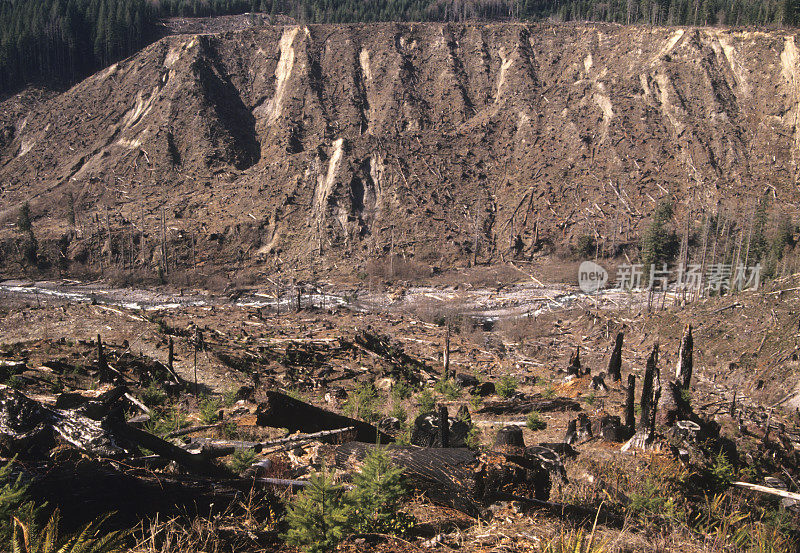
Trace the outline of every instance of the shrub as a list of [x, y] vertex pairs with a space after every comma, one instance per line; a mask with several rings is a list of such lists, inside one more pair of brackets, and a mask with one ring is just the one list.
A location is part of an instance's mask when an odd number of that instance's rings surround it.
[[256, 454], [254, 450], [247, 448], [241, 448], [235, 450], [231, 456], [231, 460], [228, 464], [232, 471], [238, 474], [248, 469], [252, 465], [256, 458]]
[[548, 385], [542, 392], [542, 397], [546, 398], [547, 399], [551, 399], [555, 397], [556, 396], [556, 392], [555, 388], [552, 384], [548, 384]]
[[398, 380], [392, 388], [391, 393], [392, 398], [396, 401], [401, 401], [410, 398], [413, 392], [413, 387], [409, 385], [407, 381], [403, 380]]
[[221, 405], [220, 399], [211, 397], [205, 397], [200, 401], [199, 408], [200, 421], [207, 425], [214, 424], [220, 420], [220, 416], [219, 412]]
[[239, 427], [234, 421], [230, 421], [219, 425], [218, 429], [221, 435], [226, 439], [231, 440], [236, 439], [239, 435]]
[[480, 446], [481, 440], [481, 431], [476, 425], [472, 425], [467, 435], [465, 440], [465, 444], [468, 448], [472, 449], [476, 449]]
[[542, 419], [541, 414], [537, 411], [531, 411], [526, 420], [526, 425], [529, 429], [533, 431], [537, 431], [542, 430], [546, 428], [546, 422]]
[[670, 519], [675, 518], [676, 511], [676, 507], [674, 499], [666, 495], [663, 491], [652, 478], [647, 478], [639, 490], [630, 494], [630, 498], [631, 502], [628, 506], [628, 511], [642, 520], [646, 520], [649, 517], [658, 516]]
[[144, 426], [145, 430], [152, 434], [162, 436], [168, 433], [188, 426], [189, 424], [185, 414], [181, 411], [177, 409], [171, 409], [162, 413], [155, 411], [151, 412], [150, 419]]
[[711, 481], [713, 489], [721, 491], [727, 489], [735, 478], [735, 469], [726, 456], [720, 451], [714, 458], [710, 471]]
[[155, 382], [151, 382], [147, 388], [141, 391], [140, 396], [144, 404], [151, 408], [163, 405], [167, 399], [167, 395]]
[[509, 376], [503, 376], [497, 384], [496, 389], [497, 394], [504, 398], [508, 398], [512, 396], [516, 391], [518, 387], [518, 382], [516, 378]]
[[400, 469], [394, 465], [384, 449], [376, 446], [365, 458], [362, 469], [354, 478], [354, 488], [346, 495], [352, 510], [353, 529], [358, 532], [369, 533], [376, 532], [380, 533], [403, 534], [409, 530], [407, 523], [411, 522], [408, 518], [398, 515], [398, 509], [405, 490]]
[[296, 546], [309, 553], [328, 553], [347, 535], [351, 513], [346, 503], [343, 489], [334, 483], [330, 475], [324, 472], [313, 475], [304, 491], [297, 495], [288, 510], [287, 515], [288, 530], [285, 536], [287, 544]]
[[408, 418], [408, 415], [406, 410], [403, 406], [399, 404], [395, 404], [392, 409], [389, 415], [397, 419], [402, 423], [406, 422]]
[[439, 393], [443, 395], [445, 399], [451, 401], [456, 399], [461, 396], [462, 391], [461, 387], [452, 379], [444, 379], [436, 382], [435, 386], [435, 390]]
[[27, 233], [32, 230], [32, 222], [31, 218], [30, 205], [26, 200], [22, 205], [19, 211], [17, 220], [16, 224], [17, 228], [20, 232]]
[[364, 383], [358, 385], [352, 393], [348, 397], [343, 408], [346, 414], [355, 418], [360, 418], [366, 421], [375, 421], [379, 416], [378, 410], [379, 402], [379, 396], [376, 389], [372, 383]]
[[578, 237], [576, 245], [572, 248], [574, 256], [580, 259], [593, 259], [597, 251], [597, 246], [595, 238], [590, 235], [582, 235]]
[[477, 395], [472, 395], [469, 400], [470, 407], [475, 411], [479, 410], [482, 406], [483, 402], [483, 398], [479, 395], [475, 394]]
[[237, 399], [237, 390], [232, 388], [227, 390], [223, 393], [223, 403], [225, 407], [232, 407], [236, 403]]
[[425, 388], [417, 397], [417, 404], [421, 412], [429, 412], [434, 410], [436, 403], [436, 399], [430, 389]]

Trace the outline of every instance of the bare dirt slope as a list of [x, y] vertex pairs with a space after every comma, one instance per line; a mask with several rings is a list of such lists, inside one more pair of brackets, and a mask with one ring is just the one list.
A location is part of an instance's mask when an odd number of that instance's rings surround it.
[[56, 96], [20, 111], [18, 97], [7, 100], [0, 111], [5, 130], [0, 141], [0, 216], [12, 221], [22, 201], [30, 200], [38, 241], [61, 237], [74, 205], [78, 231], [69, 233], [70, 255], [86, 262], [88, 249], [111, 261], [157, 262], [161, 208], [171, 249], [166, 264], [189, 264], [191, 236], [197, 241], [197, 255], [218, 264], [307, 260], [312, 253], [354, 264], [393, 248], [428, 264], [469, 259], [477, 242], [481, 256], [528, 255], [549, 242], [557, 245], [595, 231], [610, 241], [633, 236], [660, 196], [672, 195], [695, 208], [723, 205], [744, 210], [751, 198], [769, 188], [784, 206], [797, 201], [799, 59], [795, 36], [787, 32], [582, 25], [518, 25], [379, 24], [375, 25], [268, 26], [212, 35], [172, 35]]

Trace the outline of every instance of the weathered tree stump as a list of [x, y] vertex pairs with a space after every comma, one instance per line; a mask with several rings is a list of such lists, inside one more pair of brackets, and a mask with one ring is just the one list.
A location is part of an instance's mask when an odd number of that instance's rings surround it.
[[608, 391], [608, 387], [605, 383], [604, 379], [602, 375], [597, 375], [592, 377], [592, 381], [590, 385], [590, 388], [597, 391]]
[[564, 440], [566, 444], [570, 445], [576, 442], [577, 438], [577, 419], [573, 419], [568, 422], [568, 425]]
[[514, 425], [501, 428], [497, 433], [494, 439], [493, 446], [494, 450], [510, 453], [512, 452], [517, 453], [524, 451], [525, 447], [524, 439], [521, 427]]
[[467, 437], [471, 428], [470, 422], [458, 419], [447, 418], [446, 442], [442, 442], [443, 432], [441, 432], [442, 412], [429, 412], [420, 414], [414, 421], [411, 438], [411, 443], [419, 447], [434, 448], [451, 447], [456, 448], [465, 447]]
[[480, 384], [477, 388], [477, 394], [481, 397], [487, 397], [492, 395], [496, 393], [496, 388], [494, 383], [486, 381]]
[[441, 446], [445, 448], [449, 447], [449, 437], [450, 427], [447, 406], [439, 404], [438, 409], [438, 427], [439, 439]]
[[590, 419], [586, 413], [579, 413], [578, 415], [576, 431], [576, 443], [581, 443], [593, 438], [593, 433]]

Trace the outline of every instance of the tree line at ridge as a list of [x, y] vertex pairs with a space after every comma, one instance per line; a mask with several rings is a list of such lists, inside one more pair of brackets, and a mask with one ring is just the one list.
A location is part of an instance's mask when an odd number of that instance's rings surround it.
[[800, 0], [370, 0], [13, 0], [0, 0], [0, 91], [9, 93], [31, 84], [55, 87], [67, 86], [112, 63], [130, 55], [160, 37], [158, 22], [161, 18], [179, 16], [198, 17], [255, 12], [288, 16], [305, 23], [338, 23], [392, 21], [465, 21], [469, 20], [572, 21], [597, 21], [627, 24], [678, 25], [755, 25], [792, 26], [798, 23]]

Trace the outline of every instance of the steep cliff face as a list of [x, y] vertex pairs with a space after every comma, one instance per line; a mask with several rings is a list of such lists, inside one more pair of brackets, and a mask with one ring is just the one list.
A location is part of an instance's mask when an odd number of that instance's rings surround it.
[[[271, 27], [212, 35], [169, 37], [29, 110], [17, 109], [13, 98], [5, 101], [0, 138], [0, 215], [10, 219], [22, 201], [30, 201], [37, 234], [59, 236], [67, 227], [68, 212], [75, 207], [79, 239], [111, 230], [113, 251], [119, 256], [119, 235], [137, 239], [144, 221], [145, 248], [136, 247], [137, 255], [152, 260], [163, 210], [169, 241], [192, 235], [197, 243], [197, 255], [217, 263], [308, 259], [310, 255], [356, 262], [398, 247], [407, 255], [432, 262], [469, 258], [477, 242], [483, 255], [530, 255], [546, 240], [558, 243], [588, 233], [618, 241], [647, 219], [659, 197], [671, 196], [696, 211], [726, 207], [745, 216], [753, 199], [770, 189], [779, 203], [790, 205], [800, 199], [795, 185], [800, 151], [800, 58], [793, 33], [580, 25], [514, 25], [381, 24]], [[176, 264], [189, 256], [186, 244], [177, 247]]]

